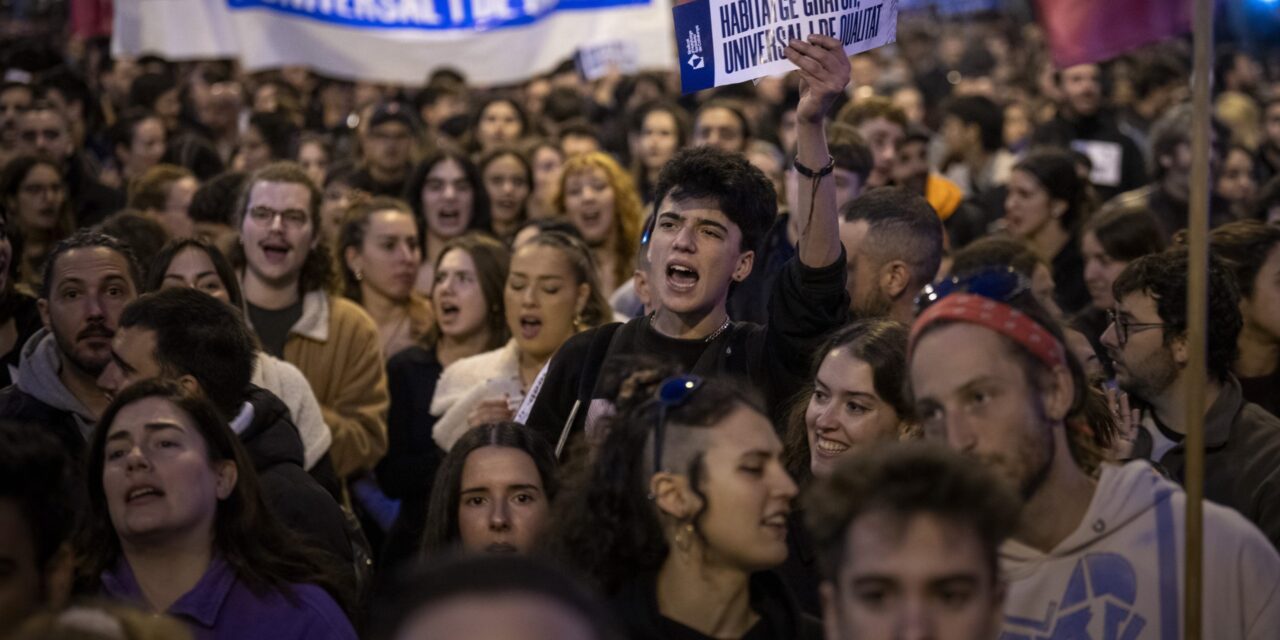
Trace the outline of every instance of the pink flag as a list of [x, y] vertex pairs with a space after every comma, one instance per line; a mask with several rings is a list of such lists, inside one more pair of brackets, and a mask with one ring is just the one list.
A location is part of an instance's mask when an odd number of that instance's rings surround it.
[[1190, 31], [1192, 22], [1192, 0], [1037, 0], [1039, 21], [1046, 34], [1054, 63], [1059, 68], [1107, 60], [1131, 49]]

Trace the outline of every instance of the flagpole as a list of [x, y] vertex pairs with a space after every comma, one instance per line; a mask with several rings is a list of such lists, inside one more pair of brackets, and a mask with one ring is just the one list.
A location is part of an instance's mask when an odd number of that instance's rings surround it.
[[1194, 37], [1192, 155], [1188, 232], [1189, 265], [1187, 309], [1187, 330], [1189, 353], [1186, 412], [1187, 421], [1186, 446], [1186, 517], [1184, 635], [1185, 640], [1198, 640], [1202, 637], [1204, 432], [1205, 397], [1202, 391], [1206, 386], [1207, 377], [1208, 219], [1210, 176], [1209, 158], [1210, 110], [1210, 69], [1212, 53], [1212, 0], [1184, 0], [1194, 3]]

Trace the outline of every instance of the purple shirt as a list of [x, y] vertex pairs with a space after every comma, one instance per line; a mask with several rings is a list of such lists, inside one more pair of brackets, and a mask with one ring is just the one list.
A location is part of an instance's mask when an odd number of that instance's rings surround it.
[[[355, 640], [356, 635], [349, 621], [336, 603], [323, 589], [309, 584], [291, 585], [292, 601], [280, 592], [273, 590], [259, 596], [238, 579], [233, 569], [219, 556], [214, 556], [207, 570], [196, 585], [172, 604], [166, 613], [180, 619], [187, 624], [196, 640], [262, 639], [267, 640], [315, 639], [326, 640]], [[145, 606], [145, 600], [128, 561], [122, 557], [116, 569], [103, 572], [101, 580], [105, 594], [115, 599]]]

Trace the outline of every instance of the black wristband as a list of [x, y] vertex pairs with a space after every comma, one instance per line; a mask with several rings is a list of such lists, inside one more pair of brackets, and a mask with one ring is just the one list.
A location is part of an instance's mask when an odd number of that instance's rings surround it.
[[825, 166], [816, 171], [812, 170], [805, 166], [796, 158], [793, 163], [794, 167], [799, 174], [807, 178], [812, 179], [824, 177], [831, 174], [834, 168], [834, 157], [830, 157]]

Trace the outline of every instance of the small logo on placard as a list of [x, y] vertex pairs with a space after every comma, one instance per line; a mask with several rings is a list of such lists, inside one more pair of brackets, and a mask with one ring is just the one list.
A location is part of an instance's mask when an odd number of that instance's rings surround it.
[[689, 54], [687, 64], [693, 69], [702, 69], [705, 65], [705, 59], [699, 55], [703, 49], [700, 25], [693, 30], [688, 31], [686, 42], [686, 49]]

